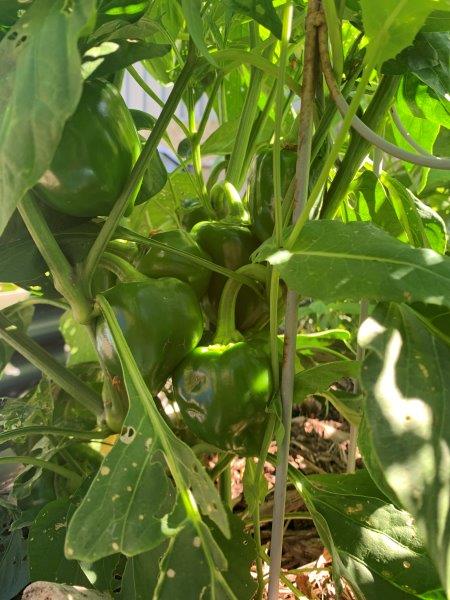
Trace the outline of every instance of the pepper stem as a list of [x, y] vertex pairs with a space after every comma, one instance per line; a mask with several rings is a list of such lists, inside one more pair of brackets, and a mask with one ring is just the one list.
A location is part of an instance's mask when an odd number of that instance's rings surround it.
[[107, 252], [105, 252], [100, 259], [99, 266], [104, 268], [113, 273], [118, 277], [121, 282], [126, 282], [147, 281], [148, 277], [143, 274], [125, 260], [117, 255]]
[[[217, 330], [214, 339], [214, 344], [226, 344], [243, 340], [242, 334], [236, 329], [235, 316], [236, 300], [241, 287], [242, 283], [233, 279], [229, 279], [225, 285], [221, 297], [219, 306]], [[244, 274], [264, 283], [266, 280], [266, 268], [262, 265], [250, 264], [244, 266], [237, 270], [238, 273]]]

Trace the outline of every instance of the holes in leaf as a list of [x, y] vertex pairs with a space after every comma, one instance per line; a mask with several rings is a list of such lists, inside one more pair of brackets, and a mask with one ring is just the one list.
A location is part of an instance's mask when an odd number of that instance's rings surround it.
[[136, 430], [132, 427], [123, 427], [122, 430], [120, 438], [121, 441], [126, 444], [130, 444], [134, 439], [136, 435]]
[[12, 31], [7, 37], [8, 40], [15, 41], [18, 36], [18, 32], [16, 31]]
[[16, 48], [23, 44], [28, 38], [28, 36], [27, 35], [23, 35], [16, 43]]

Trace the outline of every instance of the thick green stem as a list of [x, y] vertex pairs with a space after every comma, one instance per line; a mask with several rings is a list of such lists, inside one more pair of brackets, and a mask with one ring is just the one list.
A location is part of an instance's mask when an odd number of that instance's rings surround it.
[[[371, 144], [355, 132], [353, 132], [346, 154], [325, 196], [321, 212], [322, 218], [333, 218], [345, 196], [351, 183], [360, 167], [362, 161], [370, 150]], [[389, 109], [398, 86], [399, 77], [389, 76], [384, 76], [381, 81], [363, 117], [364, 123], [371, 129], [376, 131], [382, 123]]]
[[175, 111], [192, 75], [196, 60], [195, 52], [191, 46], [186, 62], [157, 121], [148, 138], [123, 190], [92, 247], [86, 259], [84, 267], [84, 277], [85, 285], [89, 286], [101, 256], [115, 232], [128, 204], [129, 200], [136, 192], [147, 167], [149, 161], [156, 149]]
[[79, 379], [74, 374], [59, 363], [47, 352], [27, 336], [18, 330], [16, 326], [9, 321], [4, 315], [0, 313], [0, 338], [22, 355], [33, 365], [49, 377], [77, 401], [97, 417], [101, 417], [103, 410], [101, 399], [91, 388]]
[[[282, 554], [287, 475], [288, 468], [295, 368], [296, 344], [296, 337], [298, 325], [298, 295], [294, 290], [288, 290], [285, 317], [285, 333], [281, 383], [282, 419], [284, 430], [283, 439], [277, 453], [277, 462], [271, 547], [271, 561], [269, 583], [268, 600], [277, 600], [278, 596]], [[298, 138], [298, 152], [296, 170], [296, 188], [293, 221], [295, 223], [306, 213], [306, 200], [308, 192], [310, 163], [313, 128], [317, 46], [316, 18], [319, 5], [318, 0], [309, 0], [306, 21], [306, 28], [304, 63]]]
[[71, 306], [74, 318], [78, 322], [83, 323], [88, 322], [92, 313], [92, 305], [84, 295], [76, 280], [74, 271], [55, 239], [35, 199], [31, 194], [27, 194], [18, 204], [18, 210], [36, 246], [46, 262], [53, 278], [54, 285]]
[[[216, 333], [214, 337], [214, 343], [219, 344], [227, 344], [233, 342], [241, 341], [243, 338], [239, 331], [237, 331], [235, 323], [235, 312], [236, 300], [242, 284], [235, 280], [230, 279], [225, 285], [220, 300], [218, 314], [218, 320]], [[242, 266], [237, 272], [248, 274], [258, 281], [265, 282], [266, 270], [264, 266], [256, 264]]]
[[67, 479], [77, 486], [78, 486], [82, 483], [82, 479], [79, 475], [68, 469], [62, 466], [52, 462], [28, 456], [7, 456], [5, 457], [0, 457], [0, 465], [5, 464], [28, 464], [43, 469], [51, 471]]
[[[158, 95], [154, 92], [137, 71], [133, 66], [129, 66], [127, 69], [129, 73], [136, 82], [148, 96], [154, 100], [156, 104], [162, 108], [164, 107], [164, 101], [160, 99]], [[173, 113], [172, 119], [180, 128], [186, 137], [190, 136], [189, 135], [189, 131], [185, 124]]]

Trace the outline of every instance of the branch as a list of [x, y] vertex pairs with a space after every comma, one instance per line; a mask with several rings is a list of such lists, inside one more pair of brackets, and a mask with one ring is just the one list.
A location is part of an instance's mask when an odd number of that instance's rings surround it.
[[[376, 133], [355, 115], [352, 119], [351, 125], [357, 133], [371, 144], [379, 148], [384, 152], [401, 160], [422, 166], [437, 169], [450, 170], [450, 158], [446, 157], [436, 157], [427, 153], [419, 155], [414, 153], [409, 152], [389, 142]], [[341, 115], [345, 118], [349, 110], [349, 106], [340, 92], [335, 80], [329, 56], [328, 47], [328, 37], [326, 24], [324, 21], [319, 28], [319, 47], [322, 69], [327, 85]], [[407, 138], [411, 145], [411, 140]]]

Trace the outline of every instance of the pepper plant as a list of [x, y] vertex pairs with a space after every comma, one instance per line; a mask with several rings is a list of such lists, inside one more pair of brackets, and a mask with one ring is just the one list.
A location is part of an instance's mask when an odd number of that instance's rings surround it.
[[[449, 0], [255, 0], [248, 2], [233, 0], [5, 0], [0, 3], [0, 280], [30, 290], [29, 298], [0, 312], [0, 365], [3, 370], [15, 349], [43, 373], [38, 385], [18, 398], [4, 399], [0, 413], [1, 464], [20, 464], [0, 500], [2, 523], [0, 599], [10, 600], [32, 581], [85, 586], [111, 599], [260, 598], [278, 599], [287, 487], [298, 490], [330, 556], [337, 593], [345, 579], [358, 599], [445, 599], [450, 594], [450, 261], [446, 255], [450, 157], [450, 4]], [[307, 476], [288, 464], [292, 408], [312, 395], [326, 399], [349, 425], [348, 473]], [[64, 310], [60, 327], [70, 351], [64, 366], [26, 334], [37, 304], [49, 304]], [[277, 465], [271, 543], [261, 546], [259, 509], [269, 492], [262, 470], [266, 459]], [[120, 94], [125, 75], [134, 79], [159, 108], [154, 115], [128, 108]], [[235, 456], [245, 456], [245, 514], [233, 512], [229, 466]], [[317, 302], [348, 316], [334, 324], [316, 316]], [[166, 102], [142, 77], [142, 69], [171, 90]], [[159, 153], [166, 146], [178, 160], [169, 174]], [[188, 112], [184, 122], [176, 111], [183, 102]]]

